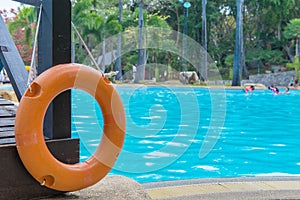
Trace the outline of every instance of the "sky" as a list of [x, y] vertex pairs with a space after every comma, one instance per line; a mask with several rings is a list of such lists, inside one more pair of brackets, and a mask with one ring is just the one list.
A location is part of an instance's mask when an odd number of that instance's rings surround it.
[[16, 8], [20, 7], [21, 4], [17, 2], [10, 0], [0, 0], [0, 10], [5, 10], [3, 9], [10, 10], [11, 8], [18, 9]]

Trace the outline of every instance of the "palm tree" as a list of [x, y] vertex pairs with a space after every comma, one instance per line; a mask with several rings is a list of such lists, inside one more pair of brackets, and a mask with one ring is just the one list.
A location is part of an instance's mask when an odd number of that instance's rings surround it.
[[[117, 15], [110, 15], [106, 16], [106, 12], [103, 12], [101, 6], [102, 0], [101, 2], [93, 0], [82, 0], [75, 3], [73, 9], [73, 23], [77, 26], [89, 49], [91, 50], [98, 47], [98, 54], [96, 57], [98, 57], [103, 54], [101, 63], [103, 72], [105, 69], [105, 61], [106, 47], [110, 44], [106, 44], [106, 36], [113, 35], [119, 33], [122, 29], [121, 25], [117, 19]], [[85, 53], [79, 51], [79, 57], [80, 55], [79, 61], [81, 62], [86, 58]], [[97, 45], [102, 42], [102, 47]], [[81, 45], [78, 46], [81, 48]]]
[[202, 0], [202, 45], [204, 49], [203, 53], [203, 57], [202, 68], [201, 73], [202, 81], [207, 81], [207, 25], [206, 12], [206, 8], [207, 0]]
[[[138, 8], [139, 6], [138, 13], [138, 36], [137, 40], [138, 42], [138, 58], [136, 76], [134, 82], [137, 83], [144, 80], [145, 79], [145, 75], [146, 55], [146, 50], [144, 47], [145, 42], [144, 35], [145, 35], [144, 31], [144, 27], [147, 22], [144, 22], [147, 20], [144, 20], [144, 14], [143, 9], [144, 11], [145, 4], [149, 3], [149, 5], [151, 1], [139, 0], [138, 1]], [[155, 21], [160, 23], [155, 24], [156, 27], [160, 27], [163, 18], [155, 17], [155, 15], [149, 17], [149, 20], [152, 19], [151, 22], [149, 21], [150, 24], [151, 23]], [[167, 27], [166, 23], [162, 26]]]
[[295, 55], [298, 56], [299, 56], [299, 45], [300, 29], [300, 18], [292, 19], [288, 24], [285, 29], [283, 35], [284, 33], [285, 38], [290, 39], [295, 39], [296, 43], [295, 48]]
[[140, 81], [145, 79], [145, 51], [146, 50], [142, 49], [143, 45], [143, 30], [144, 26], [143, 9], [144, 4], [143, 0], [139, 0], [139, 4], [138, 21], [139, 34], [138, 39], [138, 63], [136, 75], [135, 83], [137, 83]]
[[[104, 18], [96, 13], [96, 9], [94, 7], [92, 0], [82, 0], [77, 2], [74, 6], [72, 10], [72, 20], [75, 25], [84, 39], [86, 43], [89, 48], [90, 49], [94, 48], [95, 45], [101, 41], [102, 37], [101, 31], [101, 27], [103, 27], [104, 19]], [[79, 62], [83, 62], [82, 61], [85, 57], [85, 53], [81, 52], [82, 48], [81, 41], [79, 41]]]
[[242, 68], [245, 60], [244, 57], [243, 37], [243, 19], [242, 10], [244, 2], [244, 0], [237, 0], [237, 8], [236, 27], [236, 39], [235, 43], [234, 62], [234, 69], [233, 73], [232, 86], [240, 86], [241, 84], [242, 72]]

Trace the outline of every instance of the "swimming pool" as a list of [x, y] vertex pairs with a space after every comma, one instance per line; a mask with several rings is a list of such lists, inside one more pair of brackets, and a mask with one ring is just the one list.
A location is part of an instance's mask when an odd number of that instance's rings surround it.
[[[275, 96], [268, 90], [255, 90], [253, 94], [247, 94], [239, 90], [209, 89], [194, 87], [156, 87], [152, 86], [134, 87], [122, 87], [117, 88], [124, 104], [127, 121], [127, 129], [124, 147], [111, 173], [123, 175], [132, 178], [141, 183], [169, 180], [182, 180], [196, 178], [239, 177], [244, 176], [291, 176], [300, 175], [300, 156], [297, 152], [300, 141], [299, 131], [300, 125], [298, 117], [300, 113], [300, 107], [298, 103], [300, 92], [292, 91], [287, 95], [279, 95]], [[79, 90], [72, 90], [72, 116], [73, 136], [81, 138], [81, 160], [86, 159], [96, 148], [101, 137], [103, 123], [100, 109], [89, 95]]]

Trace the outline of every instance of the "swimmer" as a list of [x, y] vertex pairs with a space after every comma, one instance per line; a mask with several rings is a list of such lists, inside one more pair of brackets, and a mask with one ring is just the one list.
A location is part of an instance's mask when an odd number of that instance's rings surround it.
[[273, 86], [274, 85], [272, 85], [267, 88], [273, 92], [273, 94], [277, 95], [278, 93], [279, 95], [279, 89], [278, 88]]
[[286, 89], [285, 94], [289, 94], [289, 87], [286, 87]]
[[254, 89], [255, 91], [255, 87], [252, 85], [250, 86], [248, 86], [243, 90], [247, 93], [248, 92], [252, 93], [253, 91]]
[[287, 85], [285, 92], [280, 92], [277, 94], [289, 94], [289, 87]]

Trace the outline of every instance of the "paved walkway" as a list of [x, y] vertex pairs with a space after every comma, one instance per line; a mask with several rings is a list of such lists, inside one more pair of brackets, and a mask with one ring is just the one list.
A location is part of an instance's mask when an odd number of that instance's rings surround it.
[[249, 178], [215, 179], [198, 179], [186, 181], [174, 181], [155, 183], [151, 183], [143, 185], [152, 199], [167, 200], [179, 200], [213, 199], [213, 200], [220, 199], [284, 199], [300, 199], [300, 177], [261, 177], [259, 178]]
[[167, 200], [228, 200], [239, 199], [243, 200], [278, 199], [300, 199], [300, 177], [268, 177], [246, 178], [231, 178], [209, 179], [198, 179], [179, 181], [171, 181], [140, 184], [133, 180], [122, 176], [108, 176], [95, 185], [93, 186], [79, 191], [67, 193], [59, 196], [54, 197], [42, 198], [45, 200], [64, 200], [68, 199], [107, 200]]

